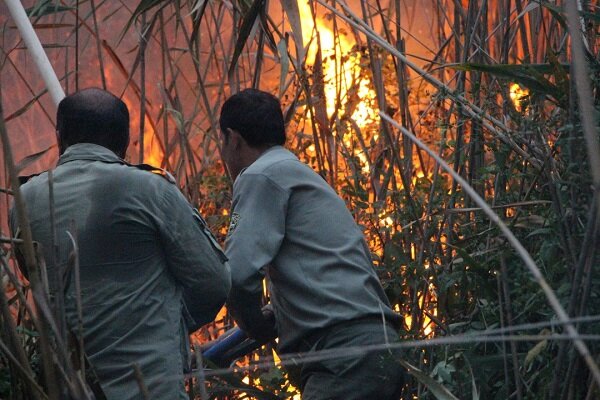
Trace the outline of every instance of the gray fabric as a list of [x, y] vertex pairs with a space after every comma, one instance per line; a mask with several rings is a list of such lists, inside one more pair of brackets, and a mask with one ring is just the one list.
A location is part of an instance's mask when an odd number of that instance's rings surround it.
[[[404, 369], [397, 361], [400, 356], [399, 352], [386, 351], [370, 352], [360, 356], [331, 359], [302, 364], [300, 371], [300, 376], [303, 400], [363, 400], [367, 399], [388, 400], [395, 400], [400, 398], [401, 390], [404, 383]], [[388, 327], [385, 334], [381, 324], [373, 323], [360, 323], [347, 326], [342, 325], [335, 327], [321, 337], [311, 346], [304, 350], [310, 355], [314, 352], [335, 349], [344, 355], [344, 347], [361, 347], [386, 343], [398, 342], [398, 337], [392, 327]]]
[[232, 289], [229, 304], [234, 306], [236, 317], [245, 325], [252, 325], [252, 316], [256, 314], [257, 304], [249, 304], [243, 300], [262, 292], [262, 278], [267, 273], [271, 299], [274, 309], [279, 337], [279, 350], [283, 352], [294, 351], [300, 340], [316, 330], [344, 321], [370, 316], [394, 322], [399, 319], [391, 308], [372, 265], [370, 254], [362, 233], [342, 200], [322, 178], [283, 147], [275, 146], [266, 152], [238, 176], [233, 187], [232, 220], [226, 243], [226, 252], [232, 271]]
[[[79, 248], [85, 349], [99, 377], [101, 385], [109, 399], [142, 399], [141, 394], [133, 374], [132, 363], [139, 365], [152, 399], [187, 399], [182, 374], [188, 362], [187, 326], [197, 326], [212, 320], [226, 299], [230, 285], [229, 268], [192, 208], [174, 184], [159, 175], [127, 165], [108, 149], [92, 144], [77, 144], [66, 149], [53, 173], [57, 247], [57, 259], [53, 256], [49, 209], [48, 173], [30, 179], [22, 188], [30, 219], [34, 239], [42, 245], [50, 277], [55, 276], [57, 269], [64, 271], [73, 247], [66, 232], [70, 231], [76, 237]], [[68, 324], [74, 330], [77, 325], [74, 284], [71, 279], [65, 299]], [[11, 227], [16, 230], [16, 217], [11, 210]], [[51, 292], [57, 289], [51, 277]], [[189, 318], [184, 321], [183, 312]]]

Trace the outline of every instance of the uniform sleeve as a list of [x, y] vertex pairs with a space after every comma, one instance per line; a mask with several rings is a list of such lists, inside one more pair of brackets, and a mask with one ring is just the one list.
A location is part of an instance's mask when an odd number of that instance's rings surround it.
[[253, 336], [259, 336], [256, 331], [265, 325], [261, 311], [262, 283], [265, 273], [265, 268], [271, 263], [278, 253], [285, 234], [285, 222], [289, 197], [289, 192], [282, 188], [266, 176], [254, 174], [241, 174], [235, 182], [231, 219], [226, 245], [226, 254], [229, 260], [232, 273], [232, 288], [228, 302], [229, 309], [240, 326]]
[[183, 289], [185, 311], [191, 319], [188, 323], [191, 331], [195, 330], [214, 319], [216, 315], [225, 302], [231, 286], [231, 277], [226, 258], [201, 217], [191, 206], [184, 197], [174, 185], [170, 185], [162, 194], [163, 200], [160, 213], [159, 232], [166, 259], [171, 272]]

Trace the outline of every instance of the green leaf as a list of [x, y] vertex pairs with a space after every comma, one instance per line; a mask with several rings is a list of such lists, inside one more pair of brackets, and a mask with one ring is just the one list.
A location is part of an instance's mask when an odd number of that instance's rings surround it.
[[550, 228], [538, 228], [540, 229], [536, 229], [527, 235], [526, 238], [529, 238], [533, 236], [541, 235], [545, 235], [545, 236], [553, 234], [553, 230]]
[[538, 1], [541, 6], [547, 9], [565, 30], [568, 28], [567, 25], [565, 17], [564, 17], [562, 8], [554, 4], [550, 3], [546, 1]]
[[440, 361], [434, 368], [432, 375], [437, 375], [440, 379], [440, 380], [445, 382], [452, 383], [452, 378], [451, 374], [457, 370], [453, 365], [448, 363], [445, 361]]
[[32, 337], [39, 337], [39, 333], [36, 331], [28, 329], [22, 325], [20, 325], [16, 327], [16, 331], [21, 334]]
[[[386, 243], [384, 247], [384, 252], [385, 256], [386, 264], [393, 264], [396, 266], [409, 264], [410, 260], [407, 256], [403, 250], [401, 246], [391, 241]], [[389, 268], [393, 265], [388, 265]]]
[[465, 354], [461, 353], [457, 353], [455, 356], [456, 358], [461, 357], [464, 359], [468, 369], [471, 378], [472, 390], [472, 400], [478, 400], [481, 398], [480, 397], [475, 380], [475, 378], [471, 364], [469, 360]]
[[265, 0], [254, 0], [248, 12], [244, 15], [235, 47], [228, 73], [229, 79], [232, 80], [234, 71], [238, 60], [255, 23], [261, 13], [264, 9], [266, 2]]
[[5, 118], [5, 122], [7, 122], [13, 119], [18, 117], [28, 111], [33, 105], [37, 103], [41, 96], [45, 94], [47, 91], [47, 89], [45, 89], [37, 95], [35, 96], [22, 107], [11, 114]]
[[286, 79], [289, 69], [289, 59], [287, 51], [287, 37], [281, 40], [277, 45], [278, 53], [280, 58], [281, 70], [280, 74], [279, 93], [279, 98], [282, 98], [285, 88], [285, 83]]
[[301, 19], [298, 6], [298, 2], [295, 0], [282, 0], [282, 4], [285, 11], [288, 17], [288, 21], [289, 21], [297, 50], [296, 55], [298, 58], [299, 64], [303, 62], [304, 58], [304, 52], [303, 35], [302, 28]]
[[463, 259], [461, 260], [457, 258], [453, 260], [453, 264], [459, 264], [463, 262], [475, 270], [484, 270], [483, 265], [479, 263], [466, 251], [462, 248], [448, 243], [446, 245], [456, 250], [458, 254]]
[[594, 21], [594, 22], [599, 23], [600, 23], [600, 14], [596, 13], [586, 12], [585, 11], [580, 14], [584, 17]]
[[[524, 363], [524, 367], [527, 368], [535, 359], [547, 346], [548, 342], [547, 340], [542, 340], [529, 350], [525, 358]], [[540, 333], [546, 335], [550, 333], [547, 329], [545, 329]]]
[[172, 2], [165, 0], [142, 0], [138, 5], [134, 11], [130, 19], [128, 20], [119, 36], [117, 43], [120, 43], [126, 33], [133, 24], [138, 17], [143, 13], [149, 10], [162, 3], [164, 3], [161, 8], [166, 6]]
[[54, 144], [43, 150], [27, 156], [20, 161], [15, 167], [17, 171], [21, 171], [27, 167], [28, 166], [37, 161], [43, 156], [51, 150], [55, 148], [58, 145]]
[[[550, 63], [544, 64], [496, 64], [492, 65], [486, 64], [466, 63], [464, 64], [449, 65], [453, 68], [466, 71], [474, 71], [483, 72], [518, 83], [528, 88], [532, 91], [539, 94], [549, 95], [558, 100], [562, 97], [562, 93], [556, 85], [544, 77], [544, 74], [554, 74], [556, 66]], [[561, 64], [562, 68], [568, 71], [570, 65], [566, 64]]]
[[197, 42], [200, 37], [200, 28], [201, 22], [206, 10], [207, 6], [210, 2], [207, 0], [198, 0], [190, 12], [193, 17], [193, 27], [191, 37], [192, 42]]
[[400, 364], [404, 366], [408, 370], [409, 374], [416, 378], [418, 381], [429, 389], [436, 399], [441, 400], [458, 400], [446, 387], [436, 381], [428, 375], [424, 373], [420, 370], [407, 362], [399, 359]]
[[32, 7], [25, 10], [28, 16], [31, 18], [35, 17], [38, 18], [48, 15], [69, 11], [74, 9], [74, 7], [64, 6], [54, 2], [50, 0], [45, 0], [40, 2], [39, 2]]

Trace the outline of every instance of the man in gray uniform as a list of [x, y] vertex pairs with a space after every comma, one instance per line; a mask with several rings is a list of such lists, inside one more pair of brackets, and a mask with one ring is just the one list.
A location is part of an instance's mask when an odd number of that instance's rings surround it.
[[[65, 305], [68, 328], [77, 335], [76, 291], [72, 271], [67, 270], [73, 246], [67, 232], [74, 236], [79, 249], [84, 348], [108, 399], [143, 399], [142, 393], [134, 376], [134, 363], [139, 366], [151, 399], [186, 399], [183, 371], [188, 367], [188, 333], [212, 320], [226, 300], [230, 287], [230, 272], [224, 256], [199, 215], [184, 198], [170, 175], [150, 166], [132, 166], [122, 161], [129, 143], [129, 116], [126, 104], [111, 94], [99, 89], [87, 89], [62, 99], [57, 112], [57, 136], [61, 155], [53, 174], [56, 250], [52, 247], [54, 242], [49, 209], [49, 176], [46, 172], [29, 180], [22, 188], [30, 220], [34, 240], [42, 245], [49, 276], [57, 276], [71, 282], [65, 289]], [[10, 213], [13, 232], [18, 228], [14, 210]], [[58, 289], [55, 281], [50, 279], [52, 293]]]
[[[399, 340], [394, 327], [400, 318], [391, 308], [373, 267], [370, 253], [362, 233], [342, 200], [322, 178], [283, 147], [285, 140], [284, 122], [279, 102], [273, 95], [249, 88], [229, 98], [222, 107], [220, 119], [222, 155], [234, 183], [231, 222], [226, 243], [226, 252], [232, 272], [232, 289], [227, 305], [241, 328], [254, 338], [264, 341], [279, 335], [279, 352], [308, 352], [349, 347], [386, 343]], [[300, 376], [303, 399], [396, 399], [403, 381], [401, 369], [387, 351], [362, 356], [302, 364]], [[262, 281], [266, 274], [275, 323], [261, 311]]]

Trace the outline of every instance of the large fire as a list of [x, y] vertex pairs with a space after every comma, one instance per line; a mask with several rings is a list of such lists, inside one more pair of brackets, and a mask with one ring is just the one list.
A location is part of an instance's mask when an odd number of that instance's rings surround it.
[[[355, 96], [360, 100], [352, 107], [350, 118], [359, 128], [363, 128], [378, 121], [377, 109], [371, 106], [376, 103], [376, 94], [371, 88], [371, 81], [361, 73], [362, 69], [360, 57], [356, 51], [356, 43], [349, 35], [335, 35], [327, 22], [319, 16], [314, 17], [307, 2], [301, 1], [298, 4], [301, 18], [304, 46], [308, 46], [307, 59], [309, 63], [314, 61], [320, 48], [323, 64], [323, 75], [326, 110], [328, 118], [336, 120], [347, 117], [345, 108], [349, 103], [349, 96]], [[362, 166], [362, 172], [369, 174], [370, 164], [367, 154], [362, 150], [354, 148], [353, 153], [359, 160]], [[352, 133], [343, 133], [340, 138], [347, 148], [352, 148]], [[314, 154], [315, 149], [313, 144], [308, 150]]]
[[[360, 77], [361, 71], [360, 58], [353, 52], [356, 44], [350, 37], [342, 35], [335, 35], [322, 18], [317, 17], [313, 18], [308, 4], [301, 2], [299, 7], [302, 20], [303, 37], [305, 46], [310, 45], [307, 55], [308, 60], [314, 60], [319, 46], [324, 60], [324, 90], [326, 98], [326, 109], [329, 117], [339, 116], [339, 112], [347, 102], [350, 90], [356, 90], [357, 97], [361, 100], [356, 106], [351, 116], [358, 126], [363, 127], [377, 120], [377, 111], [367, 105], [374, 103], [376, 95], [370, 87], [371, 83], [368, 78]], [[310, 39], [315, 31], [319, 31], [318, 42]]]
[[[307, 2], [299, 1], [299, 9], [301, 18], [304, 46], [308, 47], [307, 58], [309, 63], [316, 59], [319, 49], [323, 62], [324, 91], [327, 116], [331, 121], [349, 117], [345, 113], [345, 109], [350, 100], [350, 96], [356, 96], [358, 100], [354, 106], [350, 118], [363, 133], [375, 125], [378, 129], [379, 118], [376, 107], [376, 94], [372, 87], [371, 79], [362, 72], [360, 56], [356, 50], [356, 41], [348, 35], [334, 35], [329, 22], [317, 15], [313, 16], [313, 12]], [[371, 165], [368, 154], [363, 147], [352, 144], [356, 141], [352, 130], [346, 130], [338, 137], [360, 163], [360, 172], [367, 177], [371, 171]], [[371, 203], [368, 210], [379, 217], [379, 226], [395, 232], [399, 227], [387, 208], [377, 212]], [[434, 285], [430, 284], [426, 291], [417, 293], [418, 303], [422, 309], [426, 303], [437, 301]], [[428, 315], [423, 315], [420, 330], [425, 337], [432, 337], [434, 332], [434, 323]], [[413, 318], [408, 312], [404, 317], [406, 327], [411, 331], [413, 327]], [[371, 243], [371, 248], [381, 256], [383, 251], [379, 243]], [[420, 169], [412, 179], [412, 185], [426, 174]], [[369, 138], [375, 142], [380, 138], [376, 128]], [[314, 155], [316, 149], [313, 143], [308, 149], [309, 154]], [[433, 308], [431, 315], [437, 317], [437, 308]], [[395, 305], [395, 311], [401, 312], [399, 305]], [[433, 173], [427, 172], [427, 177], [431, 178]], [[397, 176], [398, 181], [402, 180]]]

